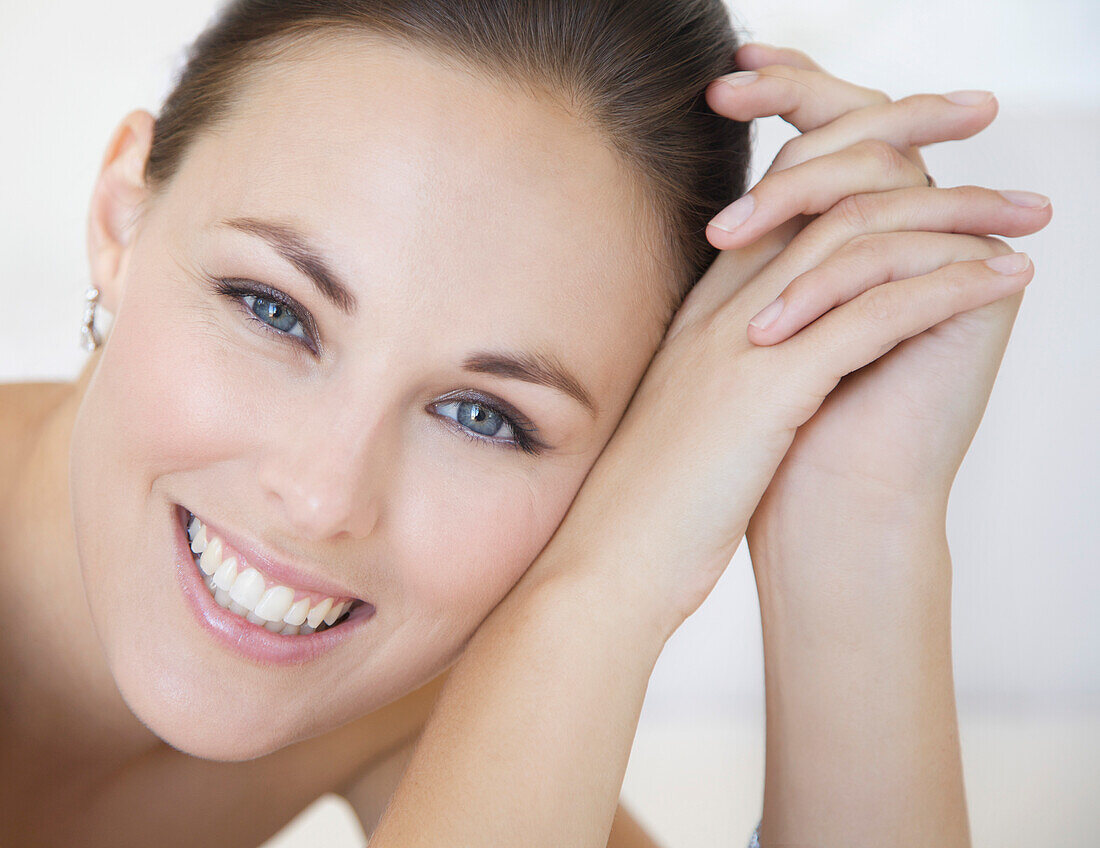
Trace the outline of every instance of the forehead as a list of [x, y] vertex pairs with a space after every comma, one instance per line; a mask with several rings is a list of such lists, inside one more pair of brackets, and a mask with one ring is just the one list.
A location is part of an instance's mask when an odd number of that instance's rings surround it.
[[549, 350], [563, 347], [551, 341], [562, 336], [595, 358], [623, 341], [616, 329], [650, 338], [654, 329], [639, 317], [653, 313], [658, 273], [651, 249], [658, 235], [637, 183], [611, 146], [555, 100], [438, 62], [426, 51], [383, 40], [344, 36], [320, 39], [311, 48], [286, 55], [247, 81], [229, 120], [196, 142], [187, 160], [191, 195], [185, 208], [209, 222], [243, 215], [293, 224], [316, 239], [371, 313], [384, 303], [405, 312], [419, 302], [468, 313], [473, 303], [486, 326], [506, 320], [527, 341], [545, 336]]

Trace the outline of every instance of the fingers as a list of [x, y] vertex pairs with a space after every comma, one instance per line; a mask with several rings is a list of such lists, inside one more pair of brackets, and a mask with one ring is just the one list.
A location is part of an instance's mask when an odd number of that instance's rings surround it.
[[881, 284], [932, 273], [944, 266], [969, 260], [983, 259], [1012, 252], [1011, 248], [1000, 239], [950, 233], [916, 232], [894, 232], [858, 235], [818, 266], [798, 276], [787, 285], [776, 299], [778, 306], [768, 306], [749, 322], [748, 338], [756, 344], [769, 345], [785, 340], [830, 310]]
[[746, 244], [797, 214], [804, 213], [820, 213], [830, 209], [845, 197], [865, 193], [883, 192], [908, 186], [928, 186], [924, 172], [889, 143], [876, 139], [868, 139], [845, 149], [819, 157], [777, 172], [763, 179], [747, 193], [722, 211], [709, 222], [706, 233], [711, 244], [721, 249], [735, 248]]
[[816, 267], [854, 238], [863, 234], [903, 231], [951, 232], [978, 235], [994, 234], [1013, 237], [1034, 233], [1047, 225], [1053, 216], [1050, 199], [1041, 194], [1008, 190], [1004, 192], [974, 185], [965, 185], [944, 188], [910, 187], [882, 192], [847, 196], [800, 231], [787, 247], [785, 260], [791, 264], [786, 270], [793, 276]]
[[755, 71], [742, 71], [717, 78], [708, 85], [705, 92], [705, 99], [712, 110], [733, 120], [746, 121], [759, 117], [778, 115], [802, 132], [815, 129], [854, 109], [890, 102], [890, 98], [883, 92], [841, 80], [823, 71], [809, 70], [782, 64], [768, 64]]
[[1003, 252], [1008, 247], [998, 240], [989, 238], [966, 239], [991, 233], [1012, 236], [1026, 235], [1047, 226], [1053, 213], [1048, 197], [1027, 192], [1002, 192], [978, 186], [961, 186], [949, 188], [907, 188], [883, 193], [849, 196], [799, 233], [776, 262], [775, 277], [791, 280], [778, 295], [780, 306], [772, 306], [773, 299], [753, 298], [768, 304], [747, 326], [747, 336], [754, 344], [769, 345], [783, 341], [828, 310], [881, 283], [927, 273], [950, 262], [982, 257], [982, 246]]
[[971, 137], [990, 124], [998, 112], [998, 104], [991, 92], [953, 92], [946, 95], [930, 94], [915, 94], [893, 102], [872, 105], [848, 112], [826, 125], [793, 138], [783, 145], [765, 176], [865, 140], [878, 138], [900, 149]]
[[[901, 342], [959, 313], [972, 310], [1022, 290], [1033, 277], [1035, 268], [1026, 254], [1013, 253], [982, 260], [955, 262], [928, 274], [878, 285], [822, 316], [774, 351], [792, 357], [791, 375], [802, 373], [813, 382], [806, 389], [822, 397], [833, 389], [843, 376], [876, 360]], [[814, 367], [805, 372], [805, 362], [812, 362]]]

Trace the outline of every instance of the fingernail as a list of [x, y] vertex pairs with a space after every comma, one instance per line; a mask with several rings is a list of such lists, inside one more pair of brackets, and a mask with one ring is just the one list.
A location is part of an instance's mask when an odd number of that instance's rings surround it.
[[1007, 190], [1003, 190], [998, 192], [1015, 205], [1034, 208], [1040, 208], [1050, 204], [1050, 199], [1044, 195], [1037, 193], [1025, 191]]
[[987, 103], [992, 99], [993, 95], [992, 91], [980, 90], [960, 90], [944, 94], [943, 96], [950, 101], [959, 105], [970, 106], [978, 106]]
[[1001, 255], [984, 260], [986, 265], [995, 271], [1002, 274], [1014, 274], [1022, 272], [1027, 268], [1029, 261], [1027, 254], [1019, 252], [1003, 255]]
[[775, 321], [781, 312], [784, 305], [781, 297], [777, 297], [774, 301], [763, 309], [748, 322], [753, 326], [761, 330], [765, 329]]
[[723, 82], [732, 87], [740, 87], [752, 83], [758, 78], [759, 74], [753, 71], [741, 71], [725, 76], [721, 78]]
[[754, 209], [755, 201], [750, 193], [742, 197], [720, 212], [715, 218], [710, 221], [709, 225], [728, 232], [732, 232], [749, 218]]

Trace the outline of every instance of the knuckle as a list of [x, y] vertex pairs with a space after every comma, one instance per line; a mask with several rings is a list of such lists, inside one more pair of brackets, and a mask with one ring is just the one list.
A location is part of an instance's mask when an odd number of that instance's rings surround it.
[[945, 267], [941, 275], [943, 286], [950, 300], [954, 302], [965, 299], [968, 290], [972, 285], [975, 277], [984, 276], [983, 271], [988, 270], [982, 263], [968, 262], [957, 262]]
[[916, 105], [929, 99], [932, 95], [921, 93], [916, 93], [899, 98], [899, 99], [893, 102], [899, 106], [905, 106]]
[[832, 213], [839, 218], [849, 231], [861, 233], [874, 228], [873, 223], [877, 213], [877, 204], [870, 194], [853, 194], [842, 198], [833, 208]]
[[980, 186], [969, 184], [964, 184], [947, 188], [941, 189], [960, 202], [980, 202], [987, 199], [990, 195], [991, 190]]
[[863, 139], [855, 145], [859, 150], [860, 154], [868, 159], [888, 175], [893, 175], [904, 169], [906, 161], [900, 152], [890, 143], [878, 138]]
[[856, 298], [855, 302], [859, 310], [859, 317], [866, 323], [880, 324], [888, 320], [893, 313], [893, 301], [892, 290], [886, 285], [871, 288]]
[[824, 274], [823, 266], [819, 266], [801, 273], [792, 279], [779, 294], [788, 306], [797, 296], [799, 292], [805, 289], [812, 289], [821, 285]]
[[844, 256], [860, 264], [875, 264], [880, 260], [883, 249], [883, 235], [875, 233], [861, 233], [850, 240], [843, 249]]

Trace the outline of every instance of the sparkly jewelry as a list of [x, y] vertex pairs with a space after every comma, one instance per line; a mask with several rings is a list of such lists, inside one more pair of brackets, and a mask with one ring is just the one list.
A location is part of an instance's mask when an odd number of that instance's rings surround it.
[[753, 832], [751, 836], [750, 841], [748, 848], [760, 848], [760, 845], [758, 836], [759, 828], [761, 822], [755, 827]]
[[84, 350], [90, 352], [96, 350], [102, 343], [102, 339], [95, 328], [95, 309], [100, 292], [93, 284], [86, 289], [84, 296], [85, 300], [85, 307], [81, 332], [81, 345]]

